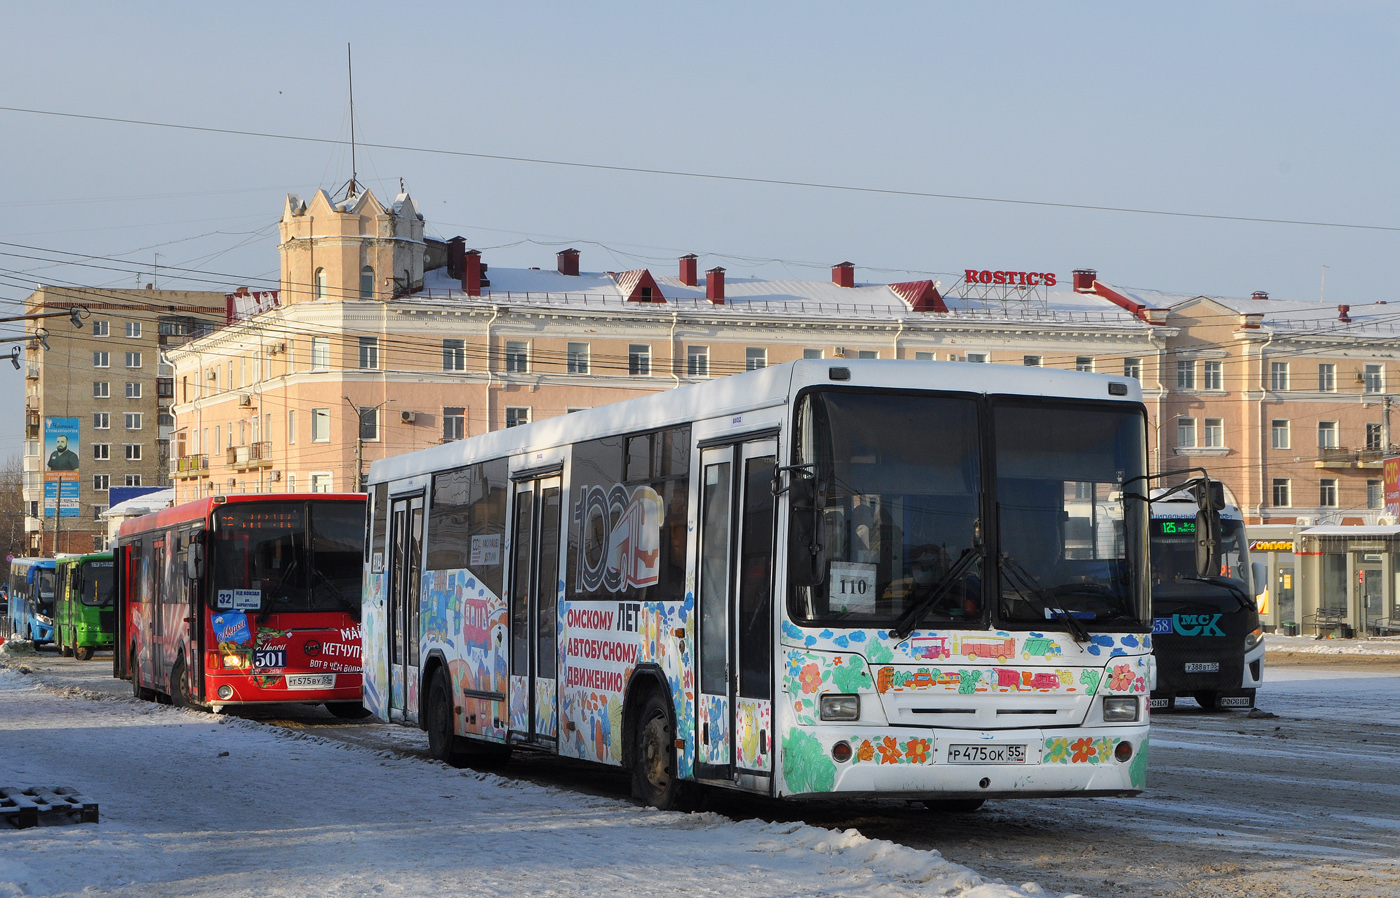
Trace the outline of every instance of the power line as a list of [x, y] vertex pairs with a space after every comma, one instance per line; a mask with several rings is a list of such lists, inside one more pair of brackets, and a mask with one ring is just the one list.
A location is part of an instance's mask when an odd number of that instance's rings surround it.
[[[1400, 232], [1400, 226], [1191, 212], [1133, 207], [1046, 201], [936, 192], [702, 172], [629, 166], [381, 143], [359, 143], [369, 148], [433, 155], [611, 172], [856, 193], [1082, 211], [1102, 212], [1200, 220], [1389, 232]], [[22, 114], [131, 125], [194, 132], [326, 145], [345, 146], [348, 142], [340, 139], [204, 126], [6, 106], [0, 106], [0, 111]]]

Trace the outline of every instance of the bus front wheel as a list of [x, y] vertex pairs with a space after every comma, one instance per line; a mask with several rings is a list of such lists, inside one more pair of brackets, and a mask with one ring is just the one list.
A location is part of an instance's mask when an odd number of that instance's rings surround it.
[[677, 772], [675, 737], [675, 729], [669, 703], [659, 692], [652, 692], [648, 697], [638, 717], [633, 755], [633, 794], [647, 805], [662, 810], [673, 810], [679, 803], [681, 785]]
[[86, 661], [91, 659], [94, 654], [94, 648], [90, 646], [78, 646], [73, 648], [73, 654], [76, 659], [80, 661]]
[[171, 672], [170, 695], [172, 705], [178, 708], [195, 708], [189, 697], [186, 666], [182, 657], [176, 663]]
[[142, 688], [141, 681], [140, 668], [135, 650], [133, 650], [130, 656], [130, 672], [134, 698], [138, 700], [148, 700], [147, 692]]

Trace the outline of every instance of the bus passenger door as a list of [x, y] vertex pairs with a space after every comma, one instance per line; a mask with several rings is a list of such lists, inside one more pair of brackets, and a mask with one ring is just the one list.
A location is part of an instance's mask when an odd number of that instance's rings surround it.
[[768, 790], [772, 771], [773, 595], [772, 576], [773, 562], [774, 500], [772, 484], [776, 463], [776, 441], [763, 440], [702, 450], [700, 475], [701, 509], [698, 583], [700, 623], [698, 655], [700, 696], [697, 718], [699, 745], [696, 770], [702, 779], [732, 780], [759, 791]]
[[559, 553], [561, 516], [561, 478], [554, 474], [515, 481], [513, 494], [512, 559], [509, 595], [510, 609], [510, 741], [556, 743], [558, 719], [557, 662], [557, 602], [560, 589]]
[[420, 495], [393, 499], [391, 503], [389, 545], [390, 564], [388, 573], [389, 713], [391, 720], [416, 723], [418, 719], [418, 694], [420, 603], [424, 498]]

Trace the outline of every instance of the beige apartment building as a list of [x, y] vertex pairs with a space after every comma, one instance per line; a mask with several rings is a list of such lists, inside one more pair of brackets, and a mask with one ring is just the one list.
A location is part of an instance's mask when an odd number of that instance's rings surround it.
[[64, 316], [27, 321], [24, 477], [25, 527], [28, 551], [36, 555], [99, 550], [106, 547], [107, 527], [99, 516], [108, 508], [113, 488], [159, 487], [168, 482], [170, 462], [169, 437], [173, 427], [173, 370], [162, 359], [163, 352], [223, 323], [225, 300], [223, 293], [41, 286], [25, 300], [27, 314], [79, 310], [80, 329]]

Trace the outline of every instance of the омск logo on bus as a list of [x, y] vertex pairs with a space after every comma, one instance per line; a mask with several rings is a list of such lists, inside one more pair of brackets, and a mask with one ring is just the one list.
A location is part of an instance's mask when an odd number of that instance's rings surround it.
[[1210, 636], [1226, 636], [1217, 624], [1224, 615], [1217, 613], [1215, 614], [1179, 614], [1168, 617], [1154, 618], [1153, 635]]
[[578, 546], [578, 581], [581, 592], [590, 593], [603, 589], [613, 592], [654, 585], [659, 581], [660, 538], [662, 519], [662, 499], [655, 490], [647, 486], [628, 487], [616, 483], [606, 491], [600, 485], [584, 488], [573, 510]]

